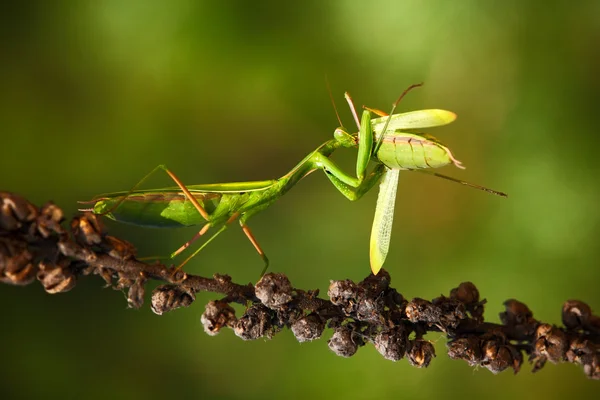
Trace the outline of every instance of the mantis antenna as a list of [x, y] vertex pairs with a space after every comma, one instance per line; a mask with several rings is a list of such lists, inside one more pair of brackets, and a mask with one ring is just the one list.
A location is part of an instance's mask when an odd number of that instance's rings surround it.
[[411, 85], [406, 89], [403, 92], [395, 102], [393, 103], [391, 111], [389, 114], [391, 116], [387, 120], [375, 147], [373, 150], [373, 154], [377, 154], [383, 140], [383, 138], [389, 124], [391, 118], [397, 106], [406, 94], [413, 89], [419, 87], [423, 86], [423, 82]]
[[328, 94], [335, 112], [340, 127], [343, 127], [343, 124], [339, 115], [337, 107], [333, 96], [332, 93], [329, 81], [327, 75], [325, 77], [326, 85], [328, 92]]
[[475, 184], [464, 181], [432, 171], [420, 169], [414, 169], [410, 171], [425, 173], [425, 174], [431, 175], [448, 180], [476, 189], [481, 190], [494, 195], [507, 198], [508, 196], [506, 193], [498, 191], [485, 187]]

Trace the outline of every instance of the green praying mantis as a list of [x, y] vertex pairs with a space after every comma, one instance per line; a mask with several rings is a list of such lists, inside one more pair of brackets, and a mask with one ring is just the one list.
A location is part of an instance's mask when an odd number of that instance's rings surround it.
[[[393, 105], [390, 115], [378, 110], [365, 107], [360, 122], [352, 100], [349, 95], [345, 95], [358, 128], [357, 134], [350, 134], [342, 127], [336, 128], [332, 139], [322, 144], [302, 160], [290, 171], [278, 179], [260, 181], [191, 185], [184, 185], [176, 175], [164, 165], [159, 165], [127, 192], [119, 192], [103, 195], [89, 202], [94, 207], [81, 211], [91, 211], [117, 221], [147, 227], [167, 228], [202, 225], [201, 229], [191, 239], [170, 255], [172, 259], [213, 228], [218, 228], [205, 242], [180, 264], [179, 269], [196, 255], [236, 220], [264, 262], [263, 275], [268, 268], [269, 260], [254, 236], [247, 223], [251, 217], [267, 208], [287, 192], [302, 179], [314, 171], [322, 170], [334, 186], [347, 198], [352, 201], [358, 200], [377, 183], [381, 181], [370, 241], [370, 266], [373, 274], [377, 274], [383, 266], [389, 249], [399, 171], [403, 170], [423, 172], [507, 198], [507, 194], [433, 172], [428, 170], [452, 164], [459, 168], [464, 168], [447, 147], [431, 136], [413, 132], [417, 130], [445, 125], [455, 121], [456, 115], [448, 110], [430, 109], [394, 114], [395, 109], [406, 93], [423, 84], [415, 84], [406, 89]], [[328, 157], [339, 148], [358, 148], [355, 176], [345, 173]], [[163, 169], [178, 186], [173, 187], [142, 190], [137, 189], [148, 177]], [[366, 172], [370, 162], [376, 164], [370, 173]], [[372, 119], [372, 113], [378, 116]]]

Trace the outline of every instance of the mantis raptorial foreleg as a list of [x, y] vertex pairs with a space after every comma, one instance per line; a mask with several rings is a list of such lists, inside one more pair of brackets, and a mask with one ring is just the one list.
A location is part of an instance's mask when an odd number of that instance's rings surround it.
[[326, 173], [326, 175], [339, 192], [343, 194], [348, 199], [351, 201], [355, 201], [359, 199], [367, 192], [378, 182], [385, 171], [385, 166], [382, 164], [378, 164], [374, 169], [357, 187], [352, 186], [339, 179], [337, 175], [333, 173]]
[[[326, 173], [326, 175], [337, 189], [346, 197], [352, 201], [359, 199], [365, 193], [375, 184], [382, 175], [385, 169], [383, 165], [379, 164], [365, 180], [366, 171], [371, 157], [373, 145], [373, 133], [371, 123], [371, 115], [369, 111], [364, 111], [362, 117], [358, 137], [358, 153], [356, 165], [356, 177], [351, 176], [342, 171], [333, 161], [321, 154], [316, 155], [315, 164]], [[346, 97], [354, 112], [351, 99], [347, 95]]]
[[358, 136], [359, 145], [356, 168], [356, 172], [358, 179], [362, 181], [364, 178], [369, 161], [370, 161], [373, 148], [373, 132], [371, 124], [371, 116], [370, 112], [365, 110], [363, 113]]

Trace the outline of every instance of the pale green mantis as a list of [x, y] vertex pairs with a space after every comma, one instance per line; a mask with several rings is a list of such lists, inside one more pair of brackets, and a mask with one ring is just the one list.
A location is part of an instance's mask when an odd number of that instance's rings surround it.
[[[162, 228], [203, 225], [199, 232], [190, 240], [170, 255], [174, 258], [213, 227], [220, 227], [198, 249], [179, 265], [179, 269], [237, 219], [242, 229], [265, 263], [263, 275], [270, 262], [247, 225], [249, 218], [268, 207], [289, 190], [300, 180], [316, 170], [322, 170], [337, 189], [351, 201], [358, 200], [381, 179], [381, 183], [370, 241], [370, 261], [372, 273], [377, 274], [383, 265], [389, 248], [399, 170], [421, 171], [501, 196], [506, 198], [506, 194], [426, 170], [452, 164], [460, 168], [464, 168], [447, 147], [431, 136], [409, 132], [410, 130], [430, 128], [449, 124], [457, 118], [451, 111], [435, 109], [421, 110], [398, 114], [392, 114], [404, 95], [419, 84], [410, 86], [396, 101], [389, 116], [380, 111], [365, 107], [360, 122], [350, 96], [345, 94], [359, 130], [357, 134], [350, 134], [342, 127], [335, 129], [334, 138], [324, 143], [308, 155], [289, 172], [279, 179], [249, 182], [191, 185], [186, 186], [164, 165], [158, 166], [129, 191], [107, 194], [91, 201], [93, 208], [86, 210], [105, 215], [114, 220], [141, 226]], [[328, 157], [338, 148], [358, 148], [355, 177], [345, 173]], [[139, 185], [160, 168], [164, 170], [178, 186], [168, 188], [137, 190]], [[368, 166], [371, 161], [377, 165], [367, 174]], [[372, 119], [372, 112], [381, 116]]]

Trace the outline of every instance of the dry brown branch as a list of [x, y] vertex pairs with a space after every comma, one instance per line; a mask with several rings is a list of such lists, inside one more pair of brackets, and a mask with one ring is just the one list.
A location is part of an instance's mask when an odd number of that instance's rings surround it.
[[[335, 330], [327, 345], [338, 355], [350, 357], [364, 344], [371, 343], [386, 358], [394, 361], [406, 357], [413, 366], [426, 367], [435, 355], [434, 346], [423, 337], [428, 332], [443, 332], [448, 338], [447, 348], [450, 358], [466, 360], [471, 366], [483, 366], [495, 373], [511, 368], [518, 373], [526, 354], [533, 365], [533, 372], [541, 369], [548, 360], [553, 363], [568, 362], [581, 365], [587, 377], [600, 380], [600, 317], [593, 314], [589, 306], [581, 301], [569, 300], [564, 303], [562, 313], [563, 326], [559, 327], [536, 320], [528, 307], [517, 300], [507, 300], [498, 324], [484, 321], [484, 304], [474, 284], [465, 281], [447, 295], [430, 300], [416, 298], [408, 301], [390, 285], [392, 277], [384, 270], [357, 283], [349, 280], [331, 282], [328, 292], [329, 299], [320, 298], [318, 291], [295, 289], [284, 274], [267, 274], [255, 285], [233, 283], [228, 275], [218, 275], [208, 278], [184, 273], [159, 263], [145, 263], [135, 259], [135, 248], [126, 241], [107, 235], [95, 215], [86, 213], [71, 219], [69, 231], [63, 227], [63, 211], [51, 202], [39, 208], [14, 193], [0, 192], [0, 281], [15, 285], [26, 285], [38, 280], [48, 293], [68, 292], [82, 276], [99, 275], [108, 285], [127, 292], [129, 307], [140, 308], [144, 303], [145, 285], [148, 280], [157, 280], [166, 283], [153, 290], [151, 304], [153, 312], [159, 314], [190, 305], [199, 291], [219, 293], [224, 297], [208, 303], [202, 316], [205, 331], [213, 336], [226, 326], [244, 340], [271, 337], [287, 326], [300, 342], [320, 338], [326, 326]], [[240, 303], [248, 306], [244, 314], [238, 318], [230, 303]]]

